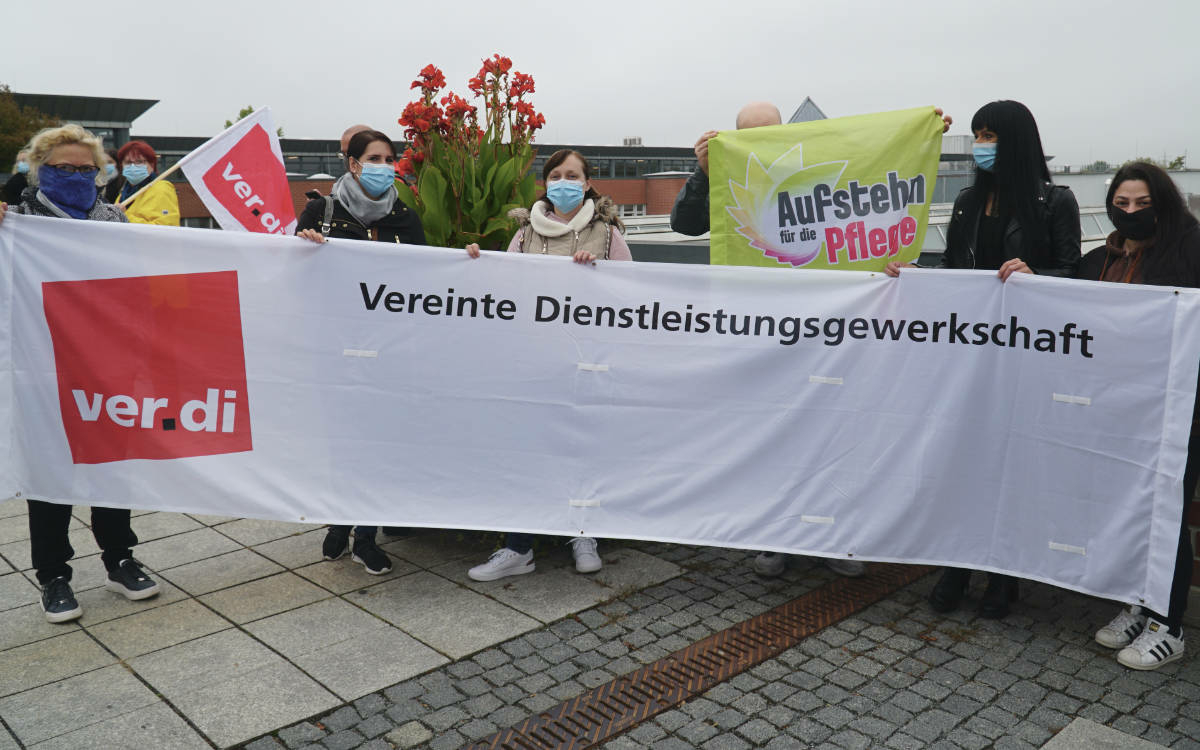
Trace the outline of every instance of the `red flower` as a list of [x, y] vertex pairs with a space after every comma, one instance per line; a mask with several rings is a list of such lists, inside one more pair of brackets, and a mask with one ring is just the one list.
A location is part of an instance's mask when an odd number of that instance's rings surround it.
[[513, 76], [513, 81], [509, 89], [508, 94], [510, 98], [519, 98], [523, 96], [534, 92], [534, 79], [530, 76], [524, 73], [516, 72]]

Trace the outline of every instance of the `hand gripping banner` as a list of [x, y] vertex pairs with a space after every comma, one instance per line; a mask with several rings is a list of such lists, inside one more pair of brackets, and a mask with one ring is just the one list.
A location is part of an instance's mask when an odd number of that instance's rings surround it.
[[712, 264], [880, 271], [890, 261], [910, 262], [918, 258], [926, 230], [929, 205], [937, 173], [943, 124], [931, 106], [904, 111], [848, 117], [803, 123], [724, 131], [710, 141], [710, 258]]
[[1200, 352], [1200, 291], [1015, 275], [1003, 283], [992, 272], [907, 269], [896, 280], [880, 274], [636, 263], [576, 264], [565, 258], [492, 252], [472, 261], [463, 251], [336, 240], [318, 246], [297, 238], [8, 215], [0, 229], [0, 492], [64, 502], [297, 521], [424, 526], [645, 539], [874, 560], [952, 565], [1008, 573], [1161, 610], [1166, 607], [1182, 512], [1182, 482]]

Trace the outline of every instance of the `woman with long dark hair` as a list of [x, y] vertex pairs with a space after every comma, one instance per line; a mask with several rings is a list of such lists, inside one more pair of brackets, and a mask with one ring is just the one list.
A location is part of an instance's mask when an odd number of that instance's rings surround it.
[[[508, 214], [521, 224], [507, 248], [508, 252], [515, 252], [570, 256], [577, 263], [588, 264], [600, 260], [632, 260], [632, 255], [622, 235], [623, 225], [610, 198], [601, 195], [592, 187], [589, 179], [590, 167], [585, 157], [577, 151], [564, 148], [551, 155], [543, 167], [544, 193], [530, 209], [515, 208]], [[467, 575], [474, 580], [487, 581], [534, 572], [533, 535], [513, 532], [506, 535], [503, 547], [492, 554], [488, 560], [470, 569]], [[596, 572], [602, 567], [596, 539], [577, 535], [570, 539], [576, 570], [581, 573]], [[479, 258], [480, 246], [472, 243], [465, 248], [472, 257]]]
[[[1002, 282], [1015, 272], [1065, 277], [1072, 277], [1080, 260], [1080, 229], [1078, 203], [1069, 188], [1052, 184], [1036, 122], [1030, 110], [1018, 101], [1002, 100], [986, 104], [975, 113], [970, 127], [975, 136], [973, 155], [976, 165], [974, 184], [962, 190], [956, 199], [947, 233], [947, 246], [940, 263], [942, 268], [995, 270]], [[1018, 593], [1017, 578], [989, 572], [987, 589], [980, 601], [979, 615], [988, 619], [1004, 618]], [[940, 613], [957, 610], [969, 585], [971, 570], [947, 568], [930, 594], [930, 605]], [[914, 265], [891, 262], [885, 269], [889, 276], [898, 276], [902, 267]]]
[[[1116, 230], [1108, 236], [1106, 244], [1087, 253], [1079, 266], [1077, 278], [1112, 282], [1200, 288], [1200, 224], [1187, 210], [1180, 192], [1168, 174], [1154, 164], [1133, 161], [1121, 167], [1113, 177], [1106, 198], [1107, 212]], [[1121, 612], [1094, 636], [1102, 646], [1119, 649], [1116, 660], [1128, 667], [1141, 670], [1154, 669], [1184, 656], [1184, 640], [1181, 626], [1193, 574], [1192, 547], [1188, 531], [1187, 518], [1200, 475], [1200, 409], [1194, 408], [1183, 483], [1184, 499], [1176, 561], [1167, 615], [1134, 606]]]
[[[389, 136], [380, 131], [364, 128], [351, 136], [345, 148], [348, 171], [335, 182], [329, 195], [310, 200], [297, 221], [296, 235], [317, 243], [325, 243], [327, 238], [365, 240], [396, 244], [425, 245], [427, 241], [418, 215], [400, 199], [395, 188], [395, 172], [396, 150]], [[350, 550], [352, 561], [362, 564], [368, 574], [381, 575], [391, 571], [390, 558], [376, 543], [377, 526], [358, 526], [353, 528], [353, 544], [350, 538], [352, 529], [351, 525], [329, 525], [323, 544], [322, 554], [325, 560], [337, 560]]]

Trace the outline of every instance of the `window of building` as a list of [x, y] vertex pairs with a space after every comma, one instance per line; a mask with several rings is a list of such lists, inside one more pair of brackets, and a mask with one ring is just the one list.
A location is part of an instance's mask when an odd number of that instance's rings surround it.
[[635, 217], [647, 215], [647, 204], [621, 204], [618, 208], [620, 217]]

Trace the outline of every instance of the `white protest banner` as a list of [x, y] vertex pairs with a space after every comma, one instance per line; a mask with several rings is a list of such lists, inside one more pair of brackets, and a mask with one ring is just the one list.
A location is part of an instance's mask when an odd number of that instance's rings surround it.
[[1119, 600], [1166, 608], [1182, 507], [1181, 486], [1200, 352], [1200, 292], [1014, 275], [1006, 284], [988, 272], [907, 270], [896, 280], [877, 274], [625, 263], [573, 264], [569, 259], [497, 253], [472, 261], [461, 251], [345, 241], [317, 245], [297, 239], [11, 216], [0, 227], [5, 306], [0, 414], [9, 415], [0, 490], [60, 501], [275, 519], [585, 534], [969, 567], [1009, 573]]
[[281, 149], [269, 108], [264, 107], [240, 120], [180, 160], [179, 166], [206, 207], [224, 230], [232, 230], [290, 235], [294, 233], [297, 220], [289, 187]]

